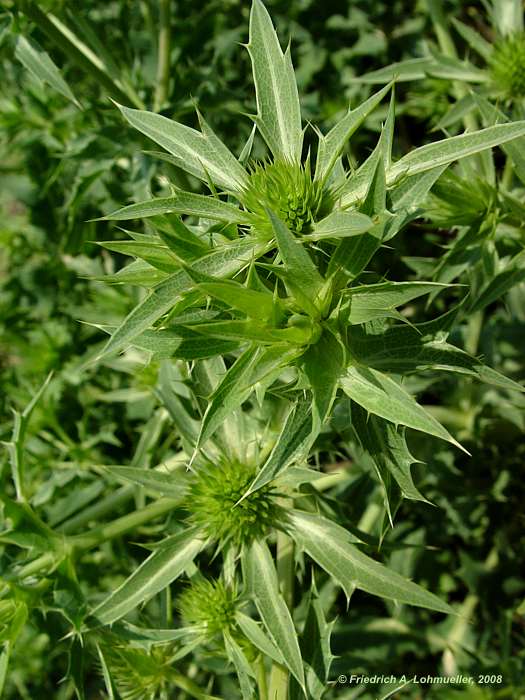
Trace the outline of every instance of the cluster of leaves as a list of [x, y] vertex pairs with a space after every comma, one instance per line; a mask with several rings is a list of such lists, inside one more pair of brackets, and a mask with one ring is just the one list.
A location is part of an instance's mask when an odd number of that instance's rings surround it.
[[[107, 7], [119, 17], [114, 34], [131, 31], [133, 56], [108, 53], [89, 25], [58, 4], [44, 9], [27, 0], [4, 22], [20, 63], [47, 86], [32, 84], [20, 99], [58, 117], [49, 128], [42, 172], [15, 181], [9, 191], [26, 204], [3, 230], [9, 264], [25, 272], [5, 285], [6, 383], [16, 415], [2, 470], [2, 572], [0, 685], [9, 697], [43, 697], [65, 675], [59, 697], [162, 698], [388, 697], [401, 684], [384, 682], [346, 687], [333, 679], [354, 674], [472, 676], [474, 684], [426, 688], [415, 680], [402, 689], [407, 697], [512, 697], [523, 690], [523, 580], [518, 552], [524, 543], [518, 520], [523, 452], [523, 346], [525, 129], [521, 99], [522, 10], [514, 0], [496, 0], [488, 13], [495, 31], [478, 34], [465, 22], [453, 20], [454, 30], [480, 58], [479, 65], [461, 59], [438, 1], [387, 40], [379, 28], [395, 7], [326, 18], [326, 26], [360, 33], [353, 51], [314, 50], [310, 31], [300, 31], [298, 81], [306, 99], [301, 103], [289, 47], [284, 53], [268, 13], [260, 0], [250, 7], [248, 52], [256, 90], [253, 130], [236, 115], [249, 102], [243, 64], [230, 51], [245, 29], [226, 31], [229, 8], [214, 16], [213, 39], [195, 68], [187, 58], [195, 48], [183, 43], [170, 53], [170, 2], [159, 3], [158, 73], [125, 69], [148, 54], [140, 35], [141, 7], [126, 17], [120, 2]], [[405, 151], [397, 136], [395, 82], [429, 80], [446, 100], [436, 126], [467, 131]], [[342, 111], [331, 71], [325, 107], [311, 80], [339, 62], [375, 54], [384, 62], [388, 45], [433, 25], [439, 46], [425, 45], [426, 56], [403, 60], [359, 78], [337, 66], [357, 105]], [[169, 119], [157, 113], [169, 99], [166, 56], [177, 59], [177, 90], [195, 81], [205, 116], [188, 126], [188, 88]], [[35, 155], [34, 140], [44, 126], [14, 119], [22, 109], [10, 98], [2, 117], [16, 136], [14, 172]], [[144, 219], [143, 228], [100, 242], [102, 252], [70, 256], [86, 238], [110, 232], [107, 222]], [[49, 54], [26, 35], [29, 20], [71, 59], [69, 85]], [[84, 90], [69, 87], [78, 68], [103, 86], [90, 114], [78, 109]], [[164, 151], [140, 155], [138, 134], [122, 145], [120, 117]], [[401, 101], [402, 125], [422, 117], [416, 88]], [[54, 367], [60, 372], [25, 401], [26, 382]], [[212, 2], [183, 19], [192, 28], [211, 21]], [[367, 155], [360, 159], [364, 125], [380, 134]], [[24, 673], [23, 647], [41, 648], [30, 674]], [[332, 127], [302, 128], [312, 115], [332, 120]], [[43, 225], [37, 212], [44, 201], [56, 217]], [[53, 646], [69, 649], [48, 672]], [[120, 111], [99, 105], [104, 93], [114, 98]], [[43, 245], [60, 254], [51, 269]], [[94, 2], [92, 14], [102, 23], [106, 13]], [[226, 69], [211, 82], [210, 65]], [[79, 219], [115, 211], [85, 225]], [[41, 227], [57, 230], [43, 242]], [[48, 87], [63, 95], [47, 102]], [[371, 96], [365, 85], [384, 82]], [[36, 197], [39, 176], [47, 186]], [[121, 267], [122, 254], [135, 260]]]

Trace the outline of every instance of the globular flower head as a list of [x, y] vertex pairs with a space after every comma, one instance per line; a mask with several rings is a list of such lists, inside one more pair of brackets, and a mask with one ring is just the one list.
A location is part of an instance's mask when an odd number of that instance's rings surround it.
[[103, 654], [122, 700], [153, 700], [164, 695], [171, 684], [171, 665], [170, 658], [173, 649], [169, 646], [154, 647], [149, 651], [142, 649], [136, 649], [117, 643], [103, 646]]
[[223, 631], [232, 631], [235, 625], [235, 613], [238, 606], [238, 597], [235, 589], [226, 587], [220, 579], [214, 581], [203, 578], [191, 583], [179, 597], [177, 605], [184, 625], [202, 627], [206, 628], [206, 636], [211, 640]]
[[273, 525], [277, 524], [282, 516], [282, 510], [278, 505], [275, 494], [270, 486], [265, 486], [239, 501], [247, 491], [255, 476], [254, 467], [235, 461], [228, 461], [215, 465], [211, 465], [200, 469], [189, 490], [187, 505], [190, 512], [190, 519], [205, 535], [213, 540], [238, 545], [263, 536]]
[[278, 215], [291, 231], [297, 234], [307, 233], [313, 223], [327, 214], [331, 207], [331, 193], [312, 178], [308, 161], [304, 164], [289, 162], [285, 160], [276, 160], [272, 162], [256, 163], [251, 167], [248, 185], [245, 189], [242, 197], [245, 207], [256, 216], [257, 228], [269, 227], [267, 209], [271, 210]]
[[525, 97], [525, 31], [506, 37], [495, 44], [490, 61], [490, 68], [493, 81], [498, 89], [509, 100], [522, 98]]

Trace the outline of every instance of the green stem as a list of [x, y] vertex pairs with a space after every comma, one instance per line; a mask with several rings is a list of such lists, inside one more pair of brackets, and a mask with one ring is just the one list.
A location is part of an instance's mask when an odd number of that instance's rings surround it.
[[154, 101], [154, 111], [159, 111], [167, 101], [169, 93], [170, 71], [170, 60], [171, 28], [170, 24], [171, 18], [171, 0], [160, 0], [159, 7], [159, 19], [160, 25], [158, 43], [158, 55], [156, 85]]
[[70, 543], [75, 549], [82, 550], [89, 549], [96, 546], [105, 541], [115, 538], [172, 510], [180, 504], [179, 500], [168, 498], [163, 498], [153, 502], [141, 509], [123, 516], [109, 523], [102, 525], [88, 533], [84, 535], [78, 535], [70, 537]]
[[[72, 536], [66, 540], [67, 545], [74, 551], [84, 551], [97, 546], [108, 540], [115, 538], [172, 510], [180, 504], [177, 499], [164, 498], [158, 500], [139, 510], [121, 517], [111, 522], [101, 526], [84, 535]], [[17, 573], [17, 578], [23, 579], [54, 566], [58, 563], [57, 552], [48, 552], [19, 569]]]
[[268, 688], [267, 684], [266, 671], [264, 663], [264, 659], [263, 655], [259, 655], [257, 662], [256, 669], [257, 683], [259, 694], [259, 700], [268, 700]]
[[[277, 537], [277, 546], [276, 567], [282, 596], [290, 610], [293, 610], [294, 584], [294, 544], [292, 539], [288, 535], [283, 532], [279, 531]], [[289, 671], [280, 664], [274, 663], [271, 670], [268, 696], [268, 700], [288, 700], [289, 694]]]

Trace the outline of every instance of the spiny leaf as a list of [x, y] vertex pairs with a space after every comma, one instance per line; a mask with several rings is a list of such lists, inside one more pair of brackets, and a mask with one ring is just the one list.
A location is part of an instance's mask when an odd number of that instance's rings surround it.
[[15, 56], [40, 82], [47, 84], [71, 101], [80, 109], [80, 105], [69, 86], [63, 78], [58, 68], [47, 53], [32, 39], [23, 36], [19, 36], [16, 43]]
[[[134, 338], [147, 329], [176, 304], [177, 298], [193, 286], [193, 282], [185, 270], [179, 270], [155, 287], [151, 294], [132, 311], [112, 336], [97, 358], [98, 362], [108, 355], [117, 353], [133, 342]], [[192, 264], [199, 271], [219, 277], [227, 277], [237, 272], [254, 258], [266, 250], [268, 246], [255, 244], [251, 241], [243, 240], [220, 247]]]
[[364, 451], [369, 454], [381, 478], [385, 479], [385, 473], [389, 473], [395, 480], [405, 498], [427, 502], [416, 487], [412, 479], [411, 466], [418, 461], [413, 458], [408, 449], [403, 429], [397, 428], [391, 423], [369, 414], [359, 405], [353, 404], [351, 413], [352, 423], [356, 436]]
[[185, 492], [186, 482], [184, 477], [180, 472], [175, 474], [164, 471], [132, 467], [112, 467], [106, 469], [108, 474], [117, 478], [121, 478], [144, 487], [148, 490], [153, 491], [161, 495], [177, 499], [183, 498]]
[[251, 222], [250, 216], [231, 204], [221, 201], [215, 197], [179, 191], [173, 196], [148, 200], [123, 207], [103, 217], [102, 220], [126, 220], [154, 216], [171, 213], [191, 215], [229, 223], [246, 224]]
[[322, 288], [324, 281], [308, 253], [280, 219], [272, 212], [268, 210], [268, 215], [270, 219], [280, 253], [286, 268], [288, 285], [291, 285], [291, 291], [295, 290], [300, 293], [301, 298], [308, 299], [315, 311], [315, 305]]
[[321, 429], [330, 412], [336, 393], [340, 376], [344, 370], [345, 352], [341, 341], [329, 329], [324, 329], [320, 339], [309, 347], [301, 359], [303, 369], [309, 381], [313, 396], [313, 433], [318, 433]]
[[257, 648], [264, 654], [278, 663], [283, 665], [283, 657], [275, 645], [254, 620], [237, 610], [236, 615], [236, 621], [244, 634], [252, 643]]
[[452, 608], [436, 596], [364, 554], [355, 546], [353, 537], [345, 529], [320, 516], [295, 510], [290, 513], [290, 534], [303, 549], [326, 571], [339, 583], [349, 598], [356, 587], [371, 594], [411, 605], [427, 608], [449, 614], [453, 612]]
[[223, 636], [226, 652], [229, 659], [233, 664], [236, 671], [243, 700], [252, 700], [254, 696], [254, 691], [252, 679], [254, 675], [251, 665], [243, 651], [231, 634], [225, 631]]
[[171, 538], [165, 543], [160, 545], [131, 575], [128, 579], [115, 590], [101, 603], [92, 610], [91, 615], [96, 625], [108, 625], [119, 619], [139, 605], [147, 601], [162, 590], [183, 573], [203, 547], [204, 543], [195, 530], [190, 528]]
[[427, 171], [431, 169], [480, 152], [486, 149], [494, 147], [525, 135], [525, 121], [517, 121], [509, 124], [501, 124], [470, 133], [462, 134], [417, 148], [410, 152], [395, 163], [387, 174], [387, 182], [392, 182], [401, 175], [412, 175]]
[[250, 317], [262, 320], [269, 320], [274, 314], [278, 301], [276, 301], [270, 291], [266, 292], [255, 291], [233, 281], [224, 281], [220, 282], [208, 282], [202, 283], [198, 286], [207, 294], [226, 303], [231, 306], [245, 313]]
[[349, 288], [346, 294], [350, 300], [350, 306], [349, 323], [358, 324], [387, 315], [387, 312], [410, 301], [435, 290], [447, 288], [448, 285], [430, 282], [386, 282]]
[[274, 156], [294, 162], [300, 161], [303, 137], [298, 93], [289, 48], [284, 55], [270, 17], [261, 0], [253, 0], [250, 16], [250, 35], [248, 49], [252, 61], [253, 73], [256, 90], [258, 112], [256, 122], [258, 128]]
[[301, 401], [293, 405], [289, 412], [281, 432], [272, 451], [263, 465], [243, 498], [254, 492], [275, 479], [294, 462], [305, 457], [311, 444], [316, 437], [312, 433], [312, 417], [309, 402]]
[[243, 565], [248, 587], [253, 597], [258, 611], [270, 636], [283, 658], [284, 663], [303, 688], [305, 683], [304, 673], [297, 636], [290, 613], [280, 593], [277, 576], [273, 560], [266, 544], [255, 540], [244, 555]]
[[351, 111], [330, 130], [326, 136], [319, 134], [319, 141], [315, 175], [315, 179], [321, 182], [324, 182], [332, 170], [344, 147], [352, 135], [381, 101], [391, 87], [387, 85], [369, 98], [355, 109]]
[[204, 126], [203, 133], [160, 115], [147, 111], [132, 109], [121, 105], [117, 105], [130, 124], [167, 150], [175, 159], [180, 168], [207, 183], [209, 178], [219, 186], [233, 193], [238, 193], [246, 185], [248, 177], [246, 172], [226, 146], [219, 140], [208, 126]]
[[320, 221], [313, 225], [312, 232], [303, 236], [304, 239], [317, 241], [329, 238], [344, 238], [359, 235], [369, 230], [373, 225], [372, 219], [364, 214], [359, 212], [335, 210]]
[[392, 379], [379, 371], [361, 366], [350, 366], [340, 381], [341, 386], [346, 394], [369, 412], [379, 416], [396, 424], [400, 424], [440, 438], [449, 442], [466, 452], [462, 447], [434, 417], [416, 402], [414, 398]]

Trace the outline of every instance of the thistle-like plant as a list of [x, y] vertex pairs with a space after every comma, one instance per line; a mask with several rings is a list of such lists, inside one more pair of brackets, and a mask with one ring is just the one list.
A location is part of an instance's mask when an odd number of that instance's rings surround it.
[[[264, 5], [253, 0], [248, 48], [252, 61], [257, 103], [254, 132], [237, 159], [200, 116], [200, 132], [151, 112], [119, 107], [127, 121], [168, 151], [161, 158], [203, 182], [210, 194], [183, 191], [173, 186], [164, 196], [129, 205], [105, 218], [112, 220], [147, 219], [145, 233], [130, 233], [130, 240], [106, 242], [106, 248], [138, 258], [107, 281], [142, 285], [150, 291], [117, 329], [95, 361], [135, 346], [162, 363], [160, 383], [149, 389], [163, 405], [148, 426], [157, 437], [169, 414], [177, 440], [177, 453], [151, 469], [138, 458], [131, 466], [96, 467], [96, 473], [121, 487], [56, 532], [39, 518], [30, 505], [23, 457], [26, 426], [39, 394], [17, 419], [9, 452], [17, 501], [5, 499], [9, 523], [1, 542], [37, 550], [39, 556], [16, 565], [8, 575], [1, 616], [6, 636], [12, 645], [33, 599], [26, 591], [42, 573], [68, 578], [66, 593], [57, 585], [54, 600], [68, 597], [67, 618], [75, 644], [96, 642], [108, 693], [131, 697], [166, 697], [174, 688], [199, 699], [221, 692], [218, 675], [205, 659], [210, 649], [227, 657], [236, 675], [239, 696], [245, 700], [295, 697], [322, 698], [330, 678], [331, 660], [329, 610], [338, 588], [348, 601], [356, 589], [398, 605], [403, 603], [447, 615], [455, 613], [451, 605], [379, 560], [386, 527], [375, 537], [352, 516], [344, 490], [337, 501], [325, 495], [327, 488], [352, 480], [341, 464], [331, 475], [317, 469], [325, 432], [376, 476], [390, 524], [403, 498], [424, 501], [411, 471], [416, 461], [407, 443], [407, 428], [462, 448], [437, 417], [414, 399], [414, 390], [430, 386], [435, 373], [447, 372], [492, 383], [496, 391], [522, 391], [522, 387], [479, 361], [475, 342], [469, 353], [446, 341], [454, 326], [505, 292], [523, 272], [522, 256], [514, 255], [512, 274], [486, 281], [475, 261], [471, 291], [453, 283], [469, 264], [461, 254], [476, 249], [486, 269], [500, 262], [486, 245], [485, 228], [495, 232], [500, 215], [515, 228], [523, 206], [496, 185], [496, 178], [468, 179], [469, 170], [440, 179], [449, 164], [479, 153], [495, 173], [488, 149], [501, 144], [515, 154], [515, 140], [525, 136], [525, 121], [496, 124], [495, 106], [479, 100], [489, 125], [484, 129], [427, 144], [393, 161], [395, 102], [390, 84], [344, 115], [327, 134], [316, 129], [311, 147], [307, 149], [289, 48], [284, 54]], [[75, 561], [93, 548], [153, 521], [151, 552], [127, 578], [86, 602], [74, 574]], [[447, 251], [449, 266], [414, 258], [410, 263], [427, 281], [389, 282], [379, 252], [415, 219], [421, 217], [460, 229], [461, 247]], [[390, 104], [377, 146], [358, 168], [347, 170], [343, 159], [352, 135], [391, 90]], [[421, 321], [419, 300], [446, 294], [451, 309], [431, 320]], [[137, 495], [136, 510], [80, 534], [70, 534], [103, 517]], [[253, 139], [261, 138], [269, 148], [267, 158], [251, 159]], [[412, 542], [396, 541], [384, 550], [413, 546]], [[145, 427], [140, 455], [149, 451]], [[471, 196], [477, 181], [484, 196]], [[356, 487], [351, 497], [364, 498]]]
[[[141, 258], [113, 278], [148, 285], [161, 274], [164, 278], [114, 332], [98, 360], [133, 344], [159, 357], [169, 356], [200, 363], [221, 355], [229, 358], [229, 366], [211, 389], [201, 425], [187, 446], [195, 476], [188, 477], [188, 528], [167, 539], [121, 587], [91, 613], [100, 625], [114, 622], [176, 578], [210, 544], [222, 551], [224, 566], [254, 602], [268, 636], [257, 648], [278, 649], [269, 655], [308, 693], [301, 652], [290, 611], [293, 560], [283, 554], [293, 541], [350, 594], [355, 587], [400, 601], [449, 612], [448, 606], [365, 556], [355, 545], [360, 541], [330, 518], [316, 514], [316, 499], [305, 502], [298, 489], [305, 476], [290, 473], [291, 466], [304, 463], [340, 395], [346, 395], [353, 434], [384, 482], [390, 518], [397, 507], [386, 484], [392, 479], [402, 497], [421, 499], [409, 471], [413, 461], [403, 431], [408, 427], [460, 446], [448, 431], [412, 397], [398, 378], [424, 369], [468, 374], [510, 391], [522, 388], [445, 340], [464, 301], [455, 311], [427, 323], [410, 323], [398, 308], [423, 295], [435, 296], [448, 288], [448, 282], [389, 282], [366, 274], [373, 255], [419, 214], [428, 193], [450, 163], [525, 135], [525, 122], [501, 124], [426, 145], [393, 162], [394, 95], [376, 148], [358, 168], [347, 173], [342, 157], [349, 138], [391, 89], [390, 84], [351, 111], [326, 135], [317, 130], [315, 157], [305, 156], [299, 100], [289, 50], [283, 53], [269, 16], [260, 0], [253, 1], [249, 42], [257, 99], [256, 130], [270, 148], [268, 159], [250, 163], [251, 139], [237, 160], [199, 114], [201, 132], [153, 113], [119, 107], [129, 122], [168, 151], [162, 157], [207, 184], [209, 196], [172, 189], [172, 194], [122, 208], [105, 218], [116, 221], [147, 217], [147, 233], [107, 246]], [[255, 462], [223, 452], [215, 438], [230, 415], [242, 422], [240, 408], [255, 392], [260, 405], [269, 393], [285, 406], [286, 421], [271, 451], [263, 441], [266, 458]], [[226, 650], [237, 671], [244, 697], [252, 693], [250, 665], [231, 636], [225, 636]], [[272, 675], [272, 689], [287, 687], [287, 676]], [[277, 541], [277, 568], [265, 541]]]
[[[119, 351], [131, 343], [153, 350], [160, 346], [175, 357], [192, 360], [236, 350], [240, 351], [209, 403], [196, 447], [204, 445], [227, 413], [247, 399], [256, 386], [261, 397], [286, 368], [294, 368], [298, 397], [306, 388], [311, 394], [311, 443], [328, 416], [339, 388], [373, 416], [454, 442], [446, 430], [427, 414], [391, 375], [426, 368], [466, 371], [509, 387], [510, 382], [483, 369], [479, 361], [444, 343], [436, 344], [436, 334], [450, 330], [439, 321], [422, 332], [413, 326], [389, 326], [387, 319], [405, 320], [397, 308], [425, 294], [436, 294], [446, 288], [431, 282], [367, 282], [366, 269], [375, 253], [415, 217], [424, 198], [449, 163], [524, 135], [524, 122], [502, 124], [426, 145], [393, 162], [394, 98], [376, 148], [363, 164], [351, 172], [344, 171], [342, 154], [350, 136], [388, 93], [389, 85], [352, 110], [326, 135], [318, 131], [314, 168], [309, 155], [302, 161], [303, 137], [299, 102], [289, 50], [283, 53], [263, 3], [256, 1], [252, 7], [248, 48], [252, 60], [258, 110], [253, 119], [271, 154], [268, 160], [244, 167], [241, 163], [249, 160], [251, 140], [238, 161], [201, 117], [201, 133], [153, 113], [120, 108], [130, 123], [170, 152], [166, 158], [209, 185], [210, 196], [173, 190], [172, 195], [125, 207], [106, 218], [116, 220], [151, 216], [149, 233], [128, 242], [107, 245], [144, 259], [124, 269], [117, 279], [132, 278], [147, 285], [153, 273], [166, 277], [115, 331], [100, 357]], [[178, 217], [184, 214], [201, 218], [198, 227]], [[210, 227], [205, 220], [221, 223]]]

